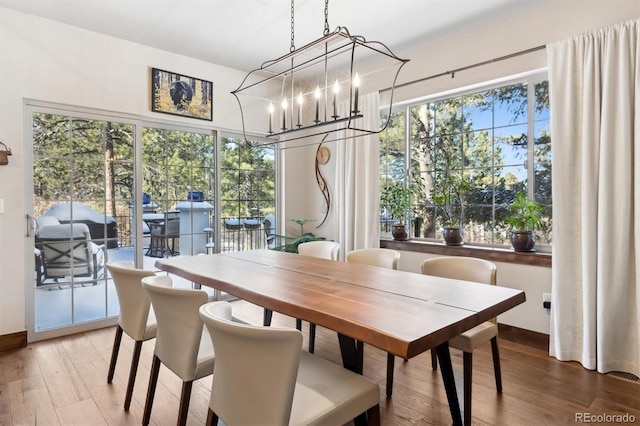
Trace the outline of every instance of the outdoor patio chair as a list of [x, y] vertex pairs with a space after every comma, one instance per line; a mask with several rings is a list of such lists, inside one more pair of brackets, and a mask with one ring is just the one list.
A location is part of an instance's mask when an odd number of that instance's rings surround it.
[[107, 255], [104, 245], [98, 245], [92, 242], [88, 226], [80, 223], [72, 224], [55, 224], [46, 226], [38, 230], [35, 244], [36, 266], [36, 282], [37, 286], [45, 285], [47, 280], [53, 280], [53, 283], [60, 283], [60, 280], [72, 282], [75, 277], [89, 277], [93, 279], [93, 285], [97, 284], [97, 278], [103, 274]]
[[276, 234], [275, 233], [275, 217], [272, 215], [266, 215], [263, 220], [263, 227], [265, 232], [267, 247], [272, 249], [275, 245]]
[[177, 255], [175, 240], [180, 238], [180, 219], [178, 211], [168, 211], [164, 213], [164, 217], [162, 221], [148, 223], [150, 230], [150, 245], [146, 255], [152, 257], [164, 257], [166, 254], [172, 256]]

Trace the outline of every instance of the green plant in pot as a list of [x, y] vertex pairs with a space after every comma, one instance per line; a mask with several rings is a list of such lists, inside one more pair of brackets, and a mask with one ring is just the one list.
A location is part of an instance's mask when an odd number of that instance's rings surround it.
[[533, 251], [535, 244], [535, 230], [540, 229], [542, 225], [541, 217], [542, 213], [542, 209], [540, 205], [534, 201], [528, 199], [524, 191], [519, 191], [509, 208], [514, 214], [505, 219], [505, 223], [511, 227], [510, 240], [515, 251]]
[[407, 240], [409, 239], [404, 222], [404, 220], [411, 206], [412, 198], [412, 190], [406, 186], [403, 180], [397, 181], [388, 181], [384, 183], [381, 189], [380, 203], [382, 208], [390, 215], [391, 219], [396, 221], [393, 226], [392, 234], [395, 240]]
[[300, 236], [296, 237], [277, 235], [274, 236], [277, 242], [273, 248], [270, 248], [275, 251], [282, 251], [292, 253], [298, 253], [298, 246], [303, 243], [314, 241], [321, 241], [327, 239], [324, 237], [316, 236], [312, 233], [304, 232], [304, 226], [306, 223], [316, 221], [313, 219], [300, 219], [295, 218], [287, 220], [297, 223], [300, 227]]
[[461, 222], [464, 208], [464, 201], [471, 188], [469, 182], [465, 181], [460, 173], [450, 172], [442, 174], [436, 181], [431, 191], [431, 198], [434, 204], [439, 207], [438, 214], [443, 226], [443, 237], [447, 245], [463, 245], [463, 230]]

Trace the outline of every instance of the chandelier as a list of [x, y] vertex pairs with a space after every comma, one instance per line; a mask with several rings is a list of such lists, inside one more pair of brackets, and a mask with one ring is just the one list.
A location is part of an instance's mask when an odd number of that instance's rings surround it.
[[[294, 45], [294, 0], [291, 0], [291, 43], [290, 52], [274, 60], [264, 62], [259, 68], [249, 72], [237, 89], [231, 92], [237, 99], [240, 109], [244, 138], [249, 143], [246, 132], [264, 137], [267, 142], [256, 143], [277, 145], [287, 142], [293, 142], [279, 147], [291, 147], [308, 145], [316, 142], [314, 137], [321, 135], [326, 142], [380, 133], [386, 128], [390, 120], [394, 89], [399, 72], [408, 60], [398, 58], [384, 43], [365, 40], [363, 36], [351, 35], [346, 27], [339, 27], [330, 32], [328, 21], [328, 0], [325, 0], [324, 21], [324, 31], [322, 37], [298, 49]], [[382, 77], [376, 76], [378, 82], [386, 79], [390, 82], [389, 110], [387, 121], [382, 124], [378, 118], [365, 120], [364, 114], [360, 109], [360, 95], [378, 72]], [[348, 134], [339, 132], [349, 130]], [[382, 87], [389, 87], [388, 82]]]

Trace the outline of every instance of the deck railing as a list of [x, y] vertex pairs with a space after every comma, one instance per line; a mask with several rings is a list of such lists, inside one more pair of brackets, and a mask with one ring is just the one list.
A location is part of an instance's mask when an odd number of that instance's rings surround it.
[[[239, 251], [257, 249], [268, 248], [267, 236], [262, 217], [237, 219], [239, 218], [224, 217], [220, 220], [217, 229], [220, 234], [220, 249], [216, 250], [212, 244], [215, 243], [215, 230], [212, 232], [206, 229], [198, 230], [194, 229], [192, 235], [199, 235], [198, 241], [203, 243], [208, 252], [213, 251], [227, 252], [228, 251]], [[130, 247], [133, 245], [132, 228], [132, 223], [133, 219], [130, 215], [114, 216], [117, 226], [119, 247]]]

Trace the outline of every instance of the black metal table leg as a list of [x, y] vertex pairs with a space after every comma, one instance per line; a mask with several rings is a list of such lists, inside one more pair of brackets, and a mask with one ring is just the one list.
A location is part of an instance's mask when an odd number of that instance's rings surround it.
[[265, 308], [264, 310], [263, 319], [263, 326], [270, 326], [272, 318], [273, 312], [274, 311]]
[[[363, 361], [364, 345], [363, 343], [345, 335], [338, 333], [339, 342], [344, 368], [345, 368], [362, 375], [363, 371]], [[354, 419], [355, 425], [367, 425], [366, 411]]]
[[447, 397], [454, 426], [463, 426], [459, 402], [456, 390], [455, 382], [450, 355], [448, 342], [444, 342], [436, 347], [436, 351], [444, 384]]
[[362, 342], [358, 342], [354, 339], [339, 333], [338, 334], [339, 343], [344, 367], [361, 375], [363, 371], [363, 346]]
[[389, 399], [392, 396], [393, 386], [394, 367], [395, 361], [395, 355], [388, 353], [387, 356], [387, 368], [386, 391], [386, 395]]

